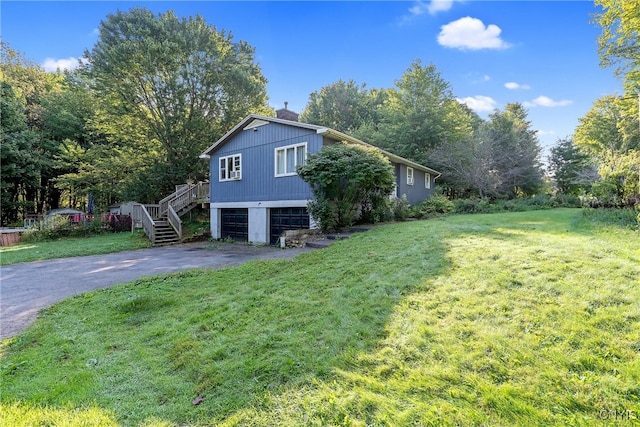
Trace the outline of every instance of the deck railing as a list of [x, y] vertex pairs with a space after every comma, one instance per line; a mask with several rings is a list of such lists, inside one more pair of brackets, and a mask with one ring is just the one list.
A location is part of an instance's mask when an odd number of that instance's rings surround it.
[[141, 205], [143, 204], [133, 204], [132, 215], [132, 228], [143, 228], [143, 211], [146, 211], [147, 215], [152, 218], [157, 218], [159, 210], [159, 205], [155, 204]]
[[181, 241], [182, 239], [182, 222], [180, 218], [174, 209], [171, 204], [169, 204], [167, 214], [167, 219], [169, 223], [176, 232]]
[[159, 202], [159, 215], [163, 215], [167, 212], [169, 204], [171, 204], [175, 211], [178, 212], [191, 205], [200, 201], [208, 200], [209, 194], [209, 182], [199, 182], [195, 184], [187, 184], [178, 189], [177, 191], [166, 197]]

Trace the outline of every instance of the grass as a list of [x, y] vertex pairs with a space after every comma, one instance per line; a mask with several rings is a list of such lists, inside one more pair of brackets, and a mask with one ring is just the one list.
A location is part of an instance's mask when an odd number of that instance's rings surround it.
[[50, 308], [25, 333], [2, 343], [0, 424], [7, 425], [287, 425], [393, 426], [397, 425], [588, 426], [620, 421], [636, 425], [640, 411], [640, 242], [637, 231], [615, 227], [602, 228], [582, 216], [578, 210], [560, 210], [464, 216], [383, 226], [291, 260], [264, 261], [216, 271], [192, 271], [145, 279], [76, 297]]
[[55, 240], [21, 243], [12, 246], [0, 247], [0, 265], [8, 265], [23, 262], [38, 261], [57, 258], [102, 254], [150, 247], [151, 243], [143, 234], [137, 233], [121, 232], [123, 233], [112, 233], [99, 235], [92, 237], [66, 238]]

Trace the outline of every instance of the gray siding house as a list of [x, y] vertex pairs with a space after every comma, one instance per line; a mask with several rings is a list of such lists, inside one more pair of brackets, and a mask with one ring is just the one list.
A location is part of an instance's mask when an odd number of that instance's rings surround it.
[[[365, 145], [369, 144], [329, 128], [286, 119], [261, 116], [252, 114], [248, 116], [206, 150], [200, 157], [210, 159], [210, 221], [212, 238], [231, 238], [258, 243], [275, 243], [284, 230], [313, 228], [315, 224], [307, 212], [307, 202], [314, 197], [311, 188], [295, 172], [296, 166], [304, 162], [307, 155], [318, 152], [323, 146], [343, 141]], [[418, 204], [433, 193], [435, 179], [440, 176], [439, 172], [384, 151], [395, 169], [396, 177], [396, 196], [406, 195], [410, 204]], [[277, 114], [282, 117], [280, 109]]]

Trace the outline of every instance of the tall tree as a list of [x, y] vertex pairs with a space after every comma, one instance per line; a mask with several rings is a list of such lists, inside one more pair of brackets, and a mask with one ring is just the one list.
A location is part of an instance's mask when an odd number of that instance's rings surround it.
[[640, 193], [640, 140], [635, 117], [630, 117], [628, 99], [612, 96], [606, 96], [596, 101], [591, 109], [580, 120], [574, 136], [575, 144], [598, 160], [598, 172], [602, 180], [596, 187], [595, 192], [602, 197], [610, 197], [614, 199], [611, 203], [622, 204], [630, 195]]
[[40, 134], [44, 125], [42, 114], [42, 102], [43, 98], [62, 89], [64, 85], [64, 76], [60, 73], [47, 73], [37, 64], [27, 59], [20, 53], [14, 50], [5, 42], [0, 42], [1, 61], [0, 66], [0, 80], [7, 82], [11, 85], [17, 98], [24, 106], [24, 110], [27, 128], [38, 135], [31, 150], [31, 156], [35, 157], [34, 162], [39, 165], [40, 184], [36, 187], [28, 187], [25, 198], [32, 203], [32, 208], [37, 212], [42, 212], [47, 209], [57, 208], [59, 204], [59, 195], [54, 186], [54, 180], [56, 173], [55, 164], [52, 160], [58, 152], [58, 145]]
[[417, 162], [424, 163], [430, 150], [445, 141], [469, 140], [472, 134], [474, 121], [467, 111], [455, 98], [448, 83], [432, 63], [424, 67], [420, 61], [416, 59], [396, 83], [396, 89], [388, 91], [388, 99], [380, 109], [380, 121], [375, 129], [366, 129], [369, 135], [362, 135], [360, 131], [357, 136], [378, 146]]
[[492, 157], [494, 153], [492, 141], [488, 136], [486, 127], [482, 127], [475, 131], [473, 137], [468, 140], [446, 141], [437, 145], [429, 154], [429, 164], [442, 172], [441, 183], [448, 189], [451, 196], [477, 196], [482, 197], [495, 196], [499, 178], [492, 168]]
[[549, 170], [554, 180], [557, 191], [562, 194], [579, 195], [589, 190], [592, 184], [598, 180], [597, 170], [591, 157], [574, 144], [573, 138], [569, 137], [563, 139], [559, 139], [555, 145], [551, 148], [549, 158]]
[[[640, 44], [637, 40], [640, 36], [640, 0], [596, 0], [595, 4], [603, 9], [594, 15], [595, 19], [602, 31], [598, 39], [598, 52], [603, 66], [617, 66], [616, 71], [617, 76], [626, 76], [627, 80], [631, 80], [640, 84]], [[640, 85], [635, 89], [640, 91]]]
[[28, 128], [24, 105], [15, 94], [11, 85], [6, 82], [0, 82], [0, 160], [1, 164], [0, 185], [0, 202], [2, 206], [0, 222], [3, 226], [18, 220], [28, 211], [34, 209], [34, 201], [27, 198], [28, 192], [37, 189], [40, 183], [40, 166], [37, 157], [33, 155], [34, 148], [37, 144], [38, 135]]
[[531, 125], [527, 118], [527, 112], [520, 103], [511, 103], [506, 105], [504, 111], [496, 111], [490, 115], [490, 119], [486, 124], [486, 136], [491, 141], [492, 151], [492, 163], [491, 168], [498, 177], [498, 183], [496, 190], [496, 196], [511, 198], [520, 194], [529, 195], [536, 194], [543, 185], [543, 177], [540, 159], [541, 148], [535, 130], [531, 129]]
[[113, 123], [136, 121], [142, 128], [147, 138], [157, 142], [160, 155], [155, 164], [156, 182], [161, 183], [159, 192], [147, 195], [147, 199], [153, 199], [189, 178], [201, 179], [206, 177], [207, 164], [197, 160], [200, 153], [247, 113], [269, 113], [266, 94], [266, 81], [254, 59], [254, 49], [245, 42], [233, 42], [231, 35], [211, 27], [199, 16], [181, 20], [172, 11], [156, 16], [145, 8], [136, 8], [126, 12], [118, 12], [109, 16], [101, 23], [99, 39], [91, 51], [85, 53], [87, 68], [101, 97], [113, 99], [104, 112]]
[[379, 107], [382, 103], [386, 92], [366, 89], [366, 84], [359, 85], [353, 80], [346, 81], [340, 80], [310, 94], [309, 101], [299, 119], [304, 122], [325, 126], [347, 133], [351, 133], [365, 124], [370, 123], [376, 123], [378, 119], [376, 114]]
[[525, 109], [519, 104], [507, 104], [504, 111], [496, 111], [490, 115], [490, 120], [479, 124], [470, 138], [450, 141], [442, 141], [429, 153], [429, 163], [443, 172], [442, 181], [452, 188], [454, 194], [498, 198], [511, 198], [521, 195], [532, 195], [539, 191], [543, 183], [541, 163], [539, 158], [541, 150], [535, 131], [531, 129]]

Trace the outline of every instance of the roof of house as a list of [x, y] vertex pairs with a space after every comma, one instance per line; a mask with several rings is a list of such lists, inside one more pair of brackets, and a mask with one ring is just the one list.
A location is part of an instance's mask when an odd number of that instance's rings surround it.
[[355, 144], [362, 145], [369, 147], [374, 147], [378, 149], [393, 162], [398, 163], [402, 163], [422, 171], [437, 175], [436, 178], [440, 176], [440, 172], [402, 157], [381, 149], [351, 136], [327, 127], [287, 120], [272, 117], [268, 117], [254, 114], [250, 114], [233, 128], [202, 153], [200, 158], [208, 158], [216, 149], [242, 130], [246, 129], [250, 129], [252, 124], [265, 124], [269, 122], [282, 124], [312, 130], [318, 134], [339, 141], [344, 141]]

